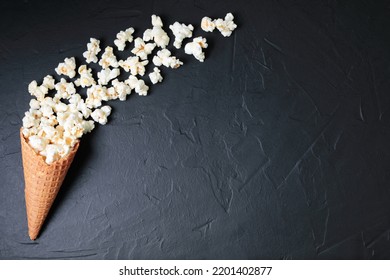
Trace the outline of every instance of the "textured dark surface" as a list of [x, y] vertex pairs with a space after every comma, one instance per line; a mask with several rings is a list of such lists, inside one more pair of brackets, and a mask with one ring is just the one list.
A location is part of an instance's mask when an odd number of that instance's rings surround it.
[[[388, 1], [184, 1], [91, 1], [90, 5], [81, 1], [14, 1], [0, 2], [0, 259], [60, 258], [91, 259], [329, 259], [390, 259], [390, 104], [390, 5]], [[205, 63], [200, 63], [180, 50], [169, 47], [186, 64], [177, 70], [163, 69], [164, 83], [152, 86], [148, 97], [132, 95], [126, 102], [112, 101], [113, 111], [110, 122], [85, 138], [39, 239], [35, 242], [28, 240], [19, 136], [19, 128], [30, 98], [26, 88], [29, 82], [54, 73], [55, 66], [66, 57], [75, 56], [80, 60], [90, 36], [97, 37], [111, 45], [118, 31], [133, 25], [139, 36], [150, 24], [150, 16], [155, 13], [162, 16], [166, 28], [175, 21], [196, 24], [196, 35], [206, 36], [210, 45]], [[232, 11], [239, 27], [229, 39], [217, 33], [203, 33], [199, 27], [202, 16], [222, 17]]]

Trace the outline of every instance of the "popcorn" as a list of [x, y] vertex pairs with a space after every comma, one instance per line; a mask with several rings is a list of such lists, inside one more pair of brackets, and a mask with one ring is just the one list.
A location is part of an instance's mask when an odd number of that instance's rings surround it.
[[146, 96], [149, 89], [149, 87], [145, 84], [144, 80], [140, 79], [136, 82], [135, 87], [135, 89], [134, 87], [136, 93], [137, 93], [141, 96]]
[[72, 95], [76, 93], [76, 90], [73, 83], [72, 82], [68, 82], [63, 78], [62, 77], [59, 83], [55, 84], [55, 88], [57, 92], [54, 96], [58, 99], [62, 98], [65, 99], [69, 99], [71, 96]]
[[138, 78], [132, 75], [130, 75], [128, 79], [124, 81], [126, 84], [130, 86], [131, 90], [135, 89], [136, 86], [138, 82]]
[[142, 38], [136, 38], [134, 42], [134, 47], [131, 52], [142, 59], [142, 60], [146, 60], [148, 55], [151, 54], [156, 45], [155, 43], [148, 43], [146, 44]]
[[55, 70], [58, 75], [64, 75], [70, 77], [68, 78], [72, 78], [75, 77], [76, 73], [75, 68], [76, 70], [76, 65], [75, 58], [73, 57], [69, 58], [65, 58], [64, 62], [63, 63], [59, 63], [57, 67]]
[[128, 96], [131, 92], [131, 87], [124, 82], [120, 82], [116, 79], [112, 81], [112, 83], [113, 87], [119, 99], [120, 100], [122, 101], [126, 100], [127, 94]]
[[113, 53], [113, 48], [111, 47], [107, 47], [106, 46], [105, 51], [102, 56], [100, 62], [99, 60], [99, 65], [101, 65], [103, 69], [106, 69], [111, 66], [111, 67], [115, 68], [118, 67], [118, 64], [116, 56]]
[[34, 79], [28, 86], [28, 91], [31, 95], [36, 97], [39, 100], [43, 100], [45, 95], [48, 93], [48, 88], [45, 86], [44, 85], [38, 86], [37, 82]]
[[106, 68], [107, 69], [103, 69], [97, 74], [98, 76], [98, 81], [99, 85], [107, 85], [110, 80], [114, 79], [120, 75], [120, 70], [117, 68], [112, 69]]
[[90, 133], [95, 127], [94, 121], [90, 120], [88, 121], [83, 121], [82, 124], [83, 131], [86, 135], [86, 133]]
[[44, 104], [43, 106], [42, 104], [40, 111], [41, 111], [43, 116], [45, 117], [49, 117], [54, 114], [54, 112], [51, 106], [50, 106], [46, 104]]
[[101, 51], [99, 44], [100, 44], [100, 41], [94, 38], [90, 38], [90, 43], [87, 44], [87, 51], [84, 52], [82, 56], [86, 58], [86, 62], [89, 63], [93, 62], [96, 63], [98, 62], [97, 54]]
[[124, 31], [120, 31], [116, 36], [117, 38], [118, 39], [114, 40], [114, 43], [117, 47], [119, 51], [123, 51], [125, 47], [127, 41], [131, 43], [133, 41], [133, 37], [132, 34], [133, 34], [135, 30], [133, 30], [135, 29], [130, 27]]
[[237, 26], [234, 22], [234, 16], [230, 13], [228, 13], [225, 17], [225, 19], [224, 20], [219, 18], [220, 19], [215, 20], [215, 25], [216, 27], [221, 33], [224, 37], [229, 37], [236, 28]]
[[171, 52], [167, 49], [163, 49], [159, 51], [158, 51], [156, 56], [154, 56], [152, 62], [153, 60], [154, 65], [159, 66], [163, 65], [166, 67], [177, 68], [184, 64], [178, 59], [174, 56], [171, 56]]
[[36, 135], [32, 135], [34, 136], [30, 136], [28, 140], [31, 147], [37, 152], [43, 151], [46, 147], [47, 143], [48, 145], [48, 140], [44, 138], [40, 137]]
[[166, 48], [166, 47], [169, 43], [170, 39], [166, 32], [164, 31], [162, 27], [163, 25], [162, 21], [160, 17], [155, 15], [152, 15], [152, 23], [153, 27], [154, 28], [145, 30], [145, 31], [143, 35], [143, 39], [146, 43], [147, 42], [151, 40], [154, 40], [157, 46], [162, 48]]
[[[91, 114], [91, 110], [87, 105], [85, 101], [83, 100], [79, 94], [74, 94], [69, 100], [69, 108], [72, 110], [78, 110], [81, 114], [82, 112], [83, 117], [87, 119], [90, 115]], [[99, 93], [102, 97], [104, 95], [96, 88], [94, 89], [99, 92], [94, 96], [100, 96], [98, 95]], [[104, 93], [104, 88], [103, 91]], [[88, 95], [88, 90], [87, 93]]]
[[160, 75], [161, 70], [160, 72], [159, 68], [155, 67], [154, 68], [153, 72], [149, 74], [149, 77], [152, 83], [155, 84], [159, 82], [162, 82], [163, 78], [161, 74]]
[[64, 111], [68, 110], [68, 105], [64, 103], [60, 102], [59, 102], [55, 105], [54, 110], [56, 112], [66, 112]]
[[109, 98], [107, 94], [107, 88], [103, 86], [99, 85], [95, 85], [87, 89], [87, 98], [85, 101], [86, 106], [91, 109], [94, 108], [96, 108], [102, 105], [101, 102], [102, 101], [107, 101]]
[[41, 151], [41, 153], [40, 154], [46, 157], [45, 162], [48, 164], [50, 164], [54, 162], [55, 161], [60, 159], [59, 150], [59, 149], [58, 145], [54, 144], [50, 144], [48, 145], [47, 145], [45, 150]]
[[28, 111], [29, 112], [25, 112], [25, 115], [22, 120], [24, 129], [25, 128], [29, 128], [36, 127], [39, 125], [39, 119], [35, 117], [33, 113]]
[[192, 32], [194, 29], [194, 28], [191, 24], [187, 25], [178, 23], [180, 22], [175, 22], [174, 24], [169, 26], [169, 27], [172, 31], [175, 37], [175, 40], [173, 44], [177, 49], [181, 48], [182, 42], [185, 38], [191, 38], [192, 36]]
[[127, 72], [129, 72], [130, 71], [132, 75], [138, 75], [136, 74], [143, 76], [145, 73], [145, 65], [149, 64], [147, 60], [141, 61], [140, 61], [138, 56], [134, 56], [132, 57], [128, 57], [124, 62], [123, 60], [119, 61], [119, 65]]
[[160, 17], [155, 15], [152, 15], [152, 25], [155, 27], [163, 27], [163, 25], [162, 21]]
[[40, 108], [40, 103], [39, 101], [35, 99], [31, 99], [29, 103], [30, 109], [37, 110]]
[[111, 107], [109, 106], [104, 106], [99, 109], [94, 110], [91, 115], [91, 116], [95, 122], [97, 122], [103, 125], [105, 125], [107, 122], [107, 117], [110, 115], [111, 111]]
[[[27, 88], [29, 92], [34, 98], [29, 101], [30, 108], [23, 117], [22, 133], [27, 138], [30, 145], [35, 151], [44, 157], [46, 163], [50, 164], [68, 155], [81, 136], [90, 132], [95, 128], [95, 121], [103, 125], [107, 123], [107, 119], [111, 112], [111, 106], [101, 106], [104, 101], [118, 99], [122, 101], [134, 90], [137, 94], [144, 96], [148, 94], [149, 87], [143, 79], [138, 79], [136, 75], [145, 76], [145, 67], [149, 62], [147, 58], [157, 46], [161, 48], [152, 59], [154, 65], [177, 68], [184, 64], [178, 59], [166, 48], [170, 40], [168, 35], [163, 28], [163, 22], [159, 16], [152, 15], [151, 20], [153, 28], [145, 30], [142, 38], [133, 39], [134, 28], [130, 28], [118, 33], [114, 42], [119, 51], [123, 51], [128, 43], [134, 42], [134, 48], [130, 51], [135, 55], [129, 57], [125, 60], [117, 60], [112, 47], [106, 47], [99, 61], [97, 56], [101, 50], [99, 40], [91, 38], [83, 55], [87, 64], [92, 62], [97, 63], [103, 68], [97, 73], [98, 81], [94, 79], [91, 69], [86, 65], [79, 66], [77, 70], [79, 75], [73, 84], [62, 77], [58, 83], [50, 74], [44, 77], [42, 84], [38, 85], [37, 81], [32, 81]], [[208, 16], [202, 19], [201, 26], [204, 31], [210, 32], [217, 28], [225, 36], [229, 36], [236, 27], [232, 13], [228, 13], [224, 19], [211, 20]], [[194, 28], [191, 24], [187, 25], [177, 22], [169, 26], [175, 37], [173, 45], [177, 49], [181, 48], [184, 38], [191, 38]], [[184, 46], [185, 53], [194, 55], [197, 60], [204, 61], [205, 57], [203, 50], [208, 46], [205, 38], [198, 37]], [[76, 74], [76, 63], [75, 58], [71, 57], [58, 64], [55, 70], [58, 75], [64, 75], [70, 78], [74, 78]], [[155, 84], [164, 81], [159, 67], [154, 67], [153, 71], [148, 74], [151, 83]], [[124, 82], [117, 79], [120, 73], [119, 66], [131, 74]], [[86, 88], [87, 97], [85, 99], [77, 93], [75, 86]], [[55, 90], [54, 98], [46, 96], [50, 90]], [[106, 87], [111, 82], [111, 86]]]
[[149, 88], [142, 79], [137, 79], [137, 77], [130, 75], [128, 79], [124, 82], [128, 85], [129, 85], [132, 90], [134, 89], [136, 93], [137, 93], [140, 95], [146, 96], [149, 89]]
[[55, 87], [55, 79], [50, 75], [48, 75], [44, 77], [43, 81], [42, 86], [46, 87], [49, 90], [53, 90]]
[[82, 88], [89, 87], [96, 84], [96, 82], [93, 77], [91, 72], [92, 70], [93, 69], [88, 69], [86, 65], [81, 65], [78, 70], [79, 75], [80, 73], [80, 79], [79, 77], [76, 81], [75, 79], [75, 85], [77, 86], [81, 86]]
[[185, 47], [185, 53], [191, 55], [191, 54], [194, 55], [195, 58], [200, 61], [203, 62], [205, 58], [205, 53], [201, 50], [208, 47], [208, 45], [205, 38], [199, 37], [193, 39], [193, 42], [187, 43]]
[[201, 29], [206, 32], [210, 32], [214, 31], [215, 27], [216, 27], [214, 21], [210, 19], [212, 18], [207, 17], [203, 17], [201, 21]]

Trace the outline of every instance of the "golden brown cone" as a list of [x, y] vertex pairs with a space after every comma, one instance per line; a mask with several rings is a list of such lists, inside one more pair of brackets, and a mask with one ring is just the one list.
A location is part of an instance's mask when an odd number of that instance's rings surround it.
[[35, 152], [33, 148], [30, 146], [20, 130], [21, 145], [23, 165], [25, 184], [25, 197], [28, 225], [28, 231], [31, 240], [35, 240], [37, 237], [51, 207], [55, 199], [64, 179], [78, 149], [80, 143], [77, 143], [67, 157], [61, 159], [49, 165], [45, 161], [43, 157]]

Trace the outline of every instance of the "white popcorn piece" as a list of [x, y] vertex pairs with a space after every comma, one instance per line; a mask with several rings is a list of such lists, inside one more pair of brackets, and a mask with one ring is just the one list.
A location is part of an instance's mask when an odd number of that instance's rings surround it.
[[229, 37], [236, 28], [237, 26], [234, 22], [234, 16], [230, 13], [226, 14], [226, 15], [224, 20], [219, 18], [220, 19], [215, 20], [215, 25], [216, 27], [221, 33], [224, 37]]
[[155, 15], [152, 15], [152, 25], [155, 27], [163, 27], [163, 25], [162, 21], [160, 17]]
[[87, 89], [87, 98], [85, 101], [86, 106], [91, 109], [96, 108], [101, 106], [101, 101], [105, 101], [109, 100], [109, 96], [107, 94], [107, 88], [103, 86], [99, 85], [95, 85]]
[[60, 99], [61, 98], [65, 99], [69, 99], [72, 95], [76, 93], [76, 90], [73, 83], [72, 82], [68, 82], [63, 78], [62, 77], [59, 83], [55, 84], [55, 88], [57, 92], [55, 95], [56, 99]]
[[101, 125], [105, 125], [107, 122], [107, 118], [111, 113], [111, 107], [106, 105], [98, 109], [96, 109], [92, 112], [91, 116], [95, 122], [97, 122], [101, 124]]
[[98, 59], [97, 54], [101, 51], [100, 46], [100, 40], [98, 40], [94, 38], [90, 38], [90, 42], [87, 45], [87, 52], [86, 50], [83, 54], [84, 59], [85, 58], [87, 63], [92, 63], [90, 62], [97, 63], [98, 61]]
[[56, 112], [64, 112], [68, 110], [68, 105], [64, 103], [60, 102], [59, 102], [55, 105], [54, 110]]
[[210, 32], [214, 31], [215, 27], [215, 23], [211, 18], [206, 16], [207, 17], [203, 17], [201, 21], [201, 29], [206, 32]]
[[146, 29], [143, 34], [143, 40], [146, 42], [153, 40], [153, 34], [152, 29]]
[[37, 82], [34, 79], [28, 86], [28, 91], [31, 95], [36, 97], [39, 101], [43, 100], [45, 96], [48, 92], [48, 88], [45, 86], [44, 85], [38, 86]]
[[49, 117], [54, 114], [53, 108], [50, 106], [46, 104], [45, 104], [41, 106], [40, 111], [41, 111], [43, 116], [45, 117]]
[[87, 119], [90, 115], [92, 111], [91, 110], [84, 101], [85, 100], [82, 100], [76, 104], [77, 108], [77, 110], [83, 114], [83, 117]]
[[180, 22], [175, 22], [174, 24], [169, 26], [169, 27], [172, 31], [175, 37], [175, 40], [173, 44], [177, 49], [180, 49], [182, 44], [182, 41], [186, 38], [191, 38], [192, 36], [192, 32], [194, 29], [194, 28], [191, 24], [187, 25], [179, 23]]
[[130, 44], [133, 40], [133, 36], [131, 35], [135, 32], [134, 28], [130, 27], [124, 31], [120, 31], [116, 36], [117, 39], [114, 40], [114, 43], [117, 47], [119, 51], [123, 51], [126, 45], [126, 42], [130, 42]]
[[109, 47], [106, 47], [104, 52], [99, 62], [99, 65], [101, 65], [103, 69], [106, 69], [110, 67], [110, 66], [114, 68], [118, 67], [118, 64], [116, 56], [113, 53], [113, 48], [108, 46]]
[[39, 101], [35, 99], [31, 99], [29, 103], [30, 109], [35, 110], [39, 110], [40, 108], [40, 103]]
[[86, 65], [82, 65], [78, 68], [78, 72], [80, 76], [81, 77], [74, 81], [76, 86], [81, 86], [82, 88], [89, 87], [96, 84], [96, 82], [94, 79], [92, 75], [92, 69], [88, 69]]
[[42, 116], [40, 119], [40, 124], [38, 124], [42, 127], [47, 126], [54, 126], [58, 124], [58, 121], [55, 115], [49, 115], [51, 116], [47, 117]]
[[131, 90], [135, 89], [136, 86], [138, 82], [138, 78], [136, 76], [130, 75], [129, 78], [124, 81], [126, 84], [130, 86]]
[[95, 126], [94, 121], [90, 120], [86, 121], [84, 121], [82, 122], [83, 132], [84, 134], [89, 133], [95, 128]]
[[48, 75], [44, 77], [43, 81], [42, 86], [46, 87], [49, 90], [53, 90], [55, 87], [55, 79], [50, 75]]
[[26, 128], [38, 127], [40, 122], [39, 120], [40, 119], [36, 117], [33, 112], [28, 111], [24, 113], [26, 114], [25, 115], [22, 120], [23, 124], [23, 127]]
[[137, 56], [140, 57], [141, 60], [146, 60], [148, 55], [151, 54], [156, 45], [155, 43], [145, 43], [143, 39], [141, 38], [136, 38], [134, 41], [134, 47], [131, 52]]
[[163, 49], [159, 51], [158, 50], [157, 55], [154, 56], [152, 61], [154, 65], [159, 66], [163, 65], [166, 67], [170, 67], [174, 69], [175, 69], [183, 65], [183, 62], [182, 62], [174, 56], [171, 56], [171, 52], [167, 49]]
[[169, 43], [170, 39], [168, 35], [164, 30], [162, 21], [160, 17], [155, 15], [152, 15], [152, 23], [153, 27], [154, 28], [145, 30], [144, 34], [143, 35], [143, 39], [146, 43], [147, 42], [151, 40], [155, 40], [154, 41], [158, 47], [165, 48]]
[[104, 69], [103, 69], [97, 74], [98, 76], [98, 84], [101, 85], [106, 85], [108, 84], [110, 80], [114, 79], [120, 75], [120, 69], [116, 68], [112, 69], [108, 68]]
[[149, 88], [145, 83], [144, 80], [140, 79], [139, 79], [135, 85], [135, 89], [134, 87], [135, 92], [139, 94], [141, 96], [146, 96], [148, 92]]
[[127, 95], [131, 94], [131, 87], [124, 82], [121, 82], [116, 79], [112, 81], [112, 84], [115, 91], [119, 100], [124, 101], [126, 100]]
[[56, 73], [59, 75], [64, 75], [70, 77], [68, 78], [72, 78], [75, 77], [76, 73], [75, 68], [76, 70], [76, 65], [75, 58], [73, 57], [69, 58], [65, 58], [64, 62], [58, 64], [57, 68], [55, 68]]
[[37, 152], [39, 152], [43, 151], [46, 147], [49, 141], [46, 138], [40, 137], [36, 135], [33, 135], [29, 137], [28, 142], [31, 147]]
[[129, 85], [132, 90], [134, 89], [136, 93], [140, 94], [138, 95], [146, 96], [149, 89], [149, 87], [145, 84], [144, 80], [138, 78], [132, 75], [130, 75], [128, 79], [124, 81], [127, 85]]
[[161, 82], [162, 82], [163, 78], [160, 72], [161, 72], [159, 68], [155, 67], [154, 68], [153, 72], [150, 73], [149, 76], [150, 79], [153, 84], [155, 84]]
[[205, 58], [205, 53], [204, 55], [203, 49], [208, 47], [208, 45], [206, 39], [201, 37], [195, 37], [192, 42], [186, 44], [185, 49], [185, 53], [191, 55], [193, 55], [195, 58], [201, 62], [203, 62]]
[[145, 73], [145, 67], [148, 63], [148, 60], [146, 60], [140, 61], [138, 56], [131, 56], [133, 57], [128, 57], [124, 62], [123, 60], [119, 61], [119, 66], [123, 68], [126, 72], [131, 72], [131, 75], [139, 75], [143, 76]]
[[59, 150], [59, 149], [58, 145], [54, 144], [48, 144], [45, 149], [39, 153], [45, 157], [45, 161], [47, 164], [51, 164], [55, 161], [60, 159]]

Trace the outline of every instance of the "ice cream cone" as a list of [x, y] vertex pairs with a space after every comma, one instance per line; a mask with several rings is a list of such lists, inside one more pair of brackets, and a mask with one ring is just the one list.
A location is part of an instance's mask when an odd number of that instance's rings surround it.
[[80, 143], [77, 143], [67, 157], [63, 158], [48, 165], [42, 156], [36, 153], [32, 147], [28, 143], [20, 130], [21, 145], [23, 165], [25, 184], [25, 197], [28, 225], [28, 232], [31, 240], [35, 240], [37, 237], [43, 224], [54, 201], [71, 164], [78, 149]]

